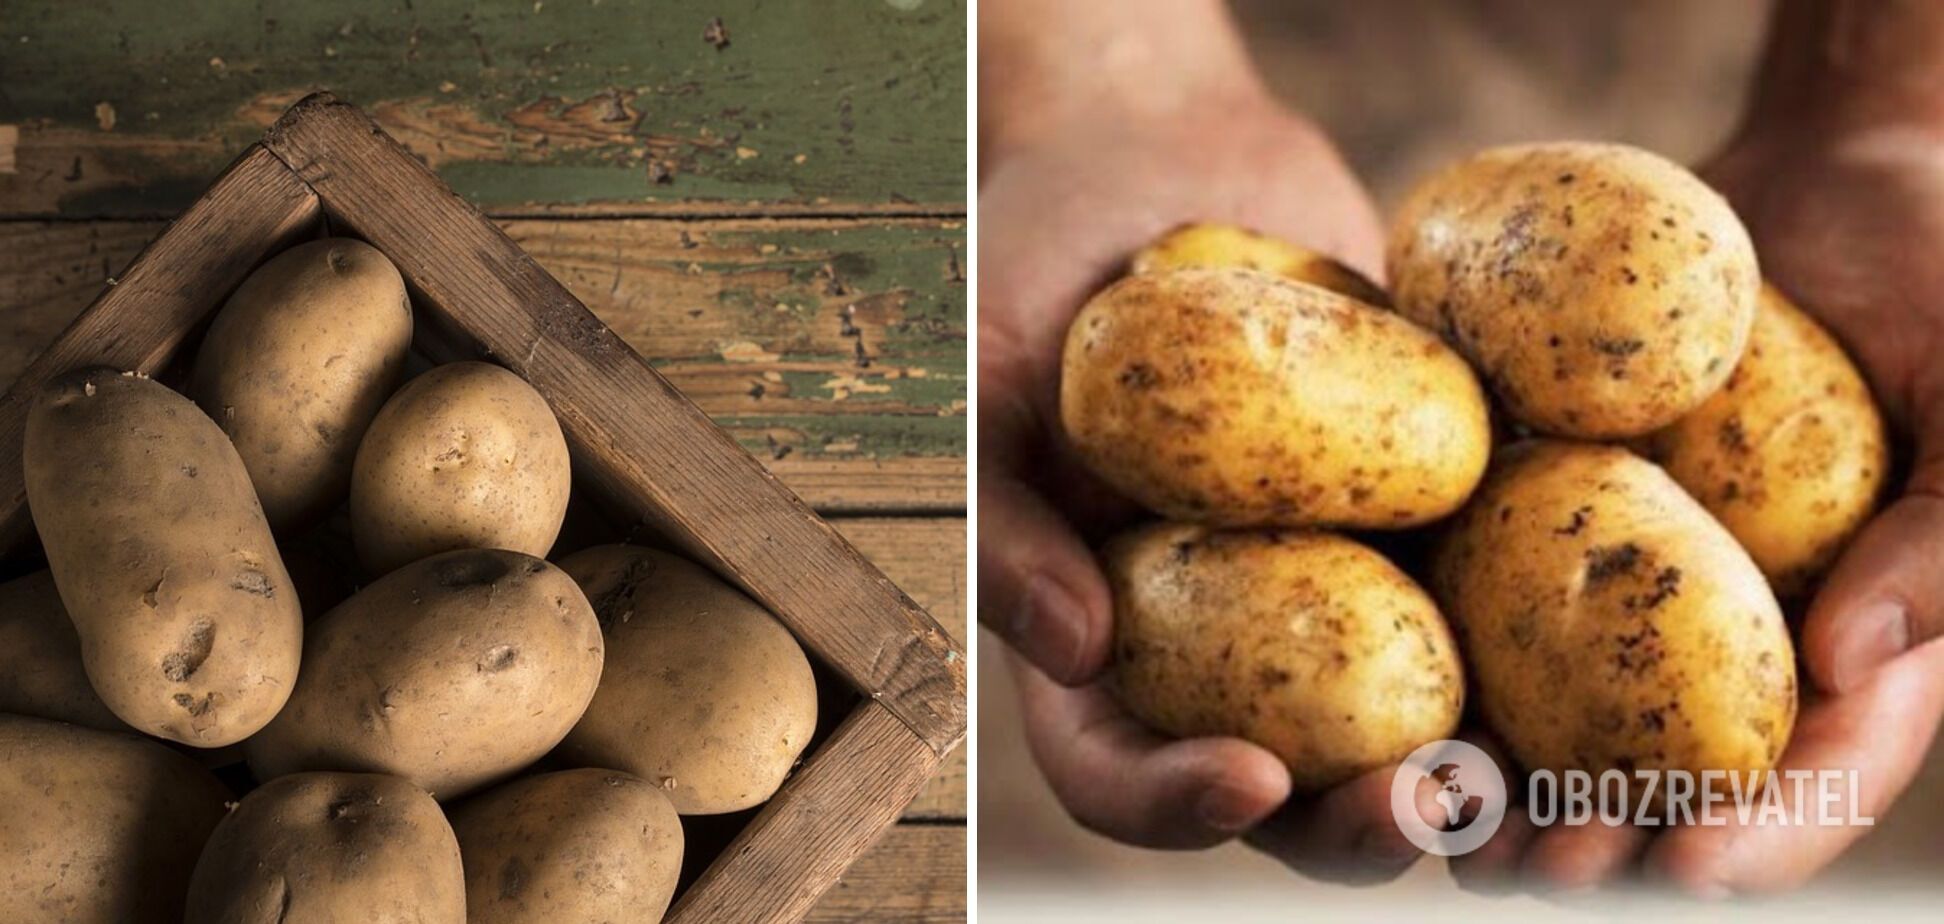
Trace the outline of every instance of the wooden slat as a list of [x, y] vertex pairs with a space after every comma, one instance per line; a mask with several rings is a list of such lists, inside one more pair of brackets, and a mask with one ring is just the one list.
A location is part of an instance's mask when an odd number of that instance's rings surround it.
[[805, 918], [811, 922], [893, 921], [908, 924], [919, 922], [964, 922], [967, 917], [967, 829], [957, 825], [901, 825], [892, 828], [829, 889]]
[[317, 225], [320, 207], [315, 196], [276, 158], [254, 145], [235, 161], [211, 189], [184, 214], [170, 233], [140, 252], [118, 284], [112, 286], [15, 380], [0, 402], [0, 545], [12, 550], [31, 535], [21, 467], [21, 452], [27, 406], [42, 383], [66, 371], [94, 364], [151, 373], [160, 367], [207, 313], [264, 257], [292, 243]]
[[877, 839], [934, 769], [939, 756], [881, 703], [865, 701], [845, 721], [681, 897], [666, 919], [671, 924], [698, 924], [723, 921], [786, 921], [799, 919], [858, 855]]
[[427, 347], [441, 358], [486, 354], [522, 375], [550, 401], [576, 454], [577, 472], [613, 500], [641, 507], [640, 514], [690, 553], [734, 580], [784, 620], [810, 649], [904, 722], [940, 755], [958, 743], [965, 728], [964, 652], [942, 629], [660, 376], [514, 244], [354, 108], [323, 94], [298, 103], [266, 136], [265, 144], [315, 190], [331, 220], [369, 241], [392, 257], [419, 299]]
[[[958, 222], [904, 220], [676, 221], [551, 219], [500, 223], [535, 259], [808, 502], [822, 512], [958, 512], [964, 509], [965, 286], [960, 266], [964, 229]], [[0, 383], [8, 382], [165, 226], [162, 222], [21, 222], [0, 223]]]
[[[768, 0], [713, 0], [706, 4], [573, 0], [481, 4], [470, 0], [393, 0], [364, 4], [198, 0], [194, 15], [147, 0], [90, 0], [84, 3], [7, 4], [0, 66], [0, 119], [19, 128], [15, 174], [0, 174], [0, 215], [168, 216], [191, 202], [233, 153], [254, 140], [290, 103], [326, 86], [359, 103], [473, 203], [504, 212], [756, 213], [964, 211], [967, 4], [962, 0], [882, 3], [779, 3]], [[718, 50], [702, 37], [712, 16], [726, 23], [730, 43]]]

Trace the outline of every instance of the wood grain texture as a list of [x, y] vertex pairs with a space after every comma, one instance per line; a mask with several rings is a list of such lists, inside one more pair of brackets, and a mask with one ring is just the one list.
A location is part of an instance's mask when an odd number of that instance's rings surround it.
[[[964, 506], [966, 355], [966, 285], [961, 271], [964, 225], [952, 220], [706, 220], [502, 220], [501, 227], [598, 316], [815, 508], [829, 512], [959, 512]], [[166, 225], [160, 222], [0, 222], [0, 381], [9, 381]]]
[[690, 554], [736, 582], [784, 620], [810, 649], [899, 719], [941, 756], [961, 739], [966, 724], [963, 650], [939, 626], [653, 370], [498, 229], [458, 197], [355, 108], [321, 94], [300, 102], [266, 134], [265, 145], [315, 190], [330, 220], [388, 253], [406, 278], [423, 321], [421, 342], [436, 359], [491, 357], [526, 378], [553, 406], [576, 457], [577, 476], [656, 527]]
[[264, 258], [300, 238], [319, 221], [319, 201], [278, 159], [254, 145], [235, 161], [210, 190], [175, 223], [174, 231], [140, 252], [116, 285], [112, 285], [15, 379], [0, 402], [0, 548], [15, 549], [32, 535], [20, 464], [27, 408], [38, 390], [48, 379], [70, 370], [97, 364], [147, 373], [158, 370], [207, 313]]
[[940, 825], [899, 825], [892, 828], [842, 876], [820, 899], [805, 919], [810, 922], [894, 921], [899, 922], [964, 922], [967, 917], [966, 871], [967, 833], [964, 827]]
[[802, 917], [852, 860], [872, 844], [931, 773], [939, 756], [880, 702], [862, 702], [675, 904], [666, 920], [672, 924], [756, 920], [794, 920]]
[[[192, 15], [141, 0], [9, 5], [0, 64], [0, 122], [17, 126], [16, 173], [0, 175], [0, 215], [167, 216], [188, 205], [233, 152], [253, 141], [289, 104], [324, 86], [360, 104], [464, 197], [494, 212], [747, 213], [964, 212], [966, 4], [961, 0], [915, 0], [837, 4], [715, 0], [705, 5], [583, 0], [481, 4], [465, 0], [383, 0], [377, 3], [262, 4], [248, 0], [203, 0]], [[725, 22], [729, 43], [719, 48], [702, 38], [712, 16]]]

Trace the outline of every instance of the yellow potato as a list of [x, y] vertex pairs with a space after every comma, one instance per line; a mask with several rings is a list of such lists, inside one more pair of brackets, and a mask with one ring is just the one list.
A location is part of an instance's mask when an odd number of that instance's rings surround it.
[[460, 362], [436, 367], [409, 382], [387, 401], [367, 430], [354, 462], [350, 502], [354, 542], [359, 558], [373, 574], [382, 574], [435, 553], [468, 548], [505, 549], [544, 558], [556, 539], [565, 515], [571, 480], [569, 452], [558, 423], [546, 401], [520, 376], [486, 362]]
[[1791, 640], [1778, 603], [1754, 563], [1726, 530], [1659, 468], [1621, 448], [1540, 440], [1508, 448], [1434, 555], [1432, 589], [1460, 640], [1483, 718], [1526, 770], [1601, 772], [1659, 770], [1758, 772], [1772, 767], [1788, 742], [1796, 710], [1795, 663]]
[[1389, 307], [1389, 298], [1382, 289], [1358, 271], [1333, 258], [1241, 226], [1213, 223], [1198, 223], [1179, 226], [1136, 253], [1129, 266], [1132, 274], [1187, 267], [1250, 269], [1325, 288], [1375, 306]]
[[1750, 238], [1726, 202], [1691, 173], [1653, 154], [1618, 144], [1565, 143], [1493, 148], [1434, 175], [1411, 193], [1392, 230], [1387, 256], [1393, 298], [1400, 313], [1441, 334], [1474, 364], [1511, 416], [1544, 433], [1598, 439], [1644, 435], [1690, 412], [1723, 385], [1742, 355], [1753, 319], [1760, 277]]
[[1070, 443], [1095, 472], [1126, 496], [1168, 517], [1231, 526], [1334, 526], [1396, 529], [1435, 520], [1461, 505], [1485, 469], [1491, 432], [1482, 389], [1462, 360], [1434, 336], [1397, 316], [1323, 289], [1246, 270], [1187, 268], [1130, 276], [1092, 298], [1069, 328], [1062, 368], [1061, 417]]
[[0, 920], [13, 924], [167, 924], [178, 921], [198, 850], [223, 816], [228, 790], [192, 760], [154, 741], [42, 719], [0, 714]]
[[602, 623], [611, 665], [584, 716], [563, 741], [558, 754], [571, 765], [620, 769], [662, 786], [681, 815], [703, 815], [739, 811], [765, 802], [782, 785], [816, 728], [817, 692], [809, 662], [792, 634], [764, 608], [698, 565], [658, 550], [606, 544], [564, 557], [560, 566], [582, 586]]
[[675, 809], [660, 788], [631, 774], [597, 769], [579, 769], [542, 774], [509, 782], [466, 801], [450, 815], [465, 866], [467, 918], [470, 924], [552, 924], [566, 921], [659, 922], [675, 891], [682, 864], [684, 832]]
[[63, 376], [47, 385], [28, 414], [23, 460], [27, 498], [60, 596], [79, 636], [84, 665], [92, 686], [115, 715], [138, 731], [210, 749], [237, 742], [265, 726], [283, 705], [298, 674], [302, 637], [301, 607], [240, 457], [217, 425], [190, 401], [149, 378], [94, 368]]
[[128, 727], [103, 703], [86, 676], [78, 636], [59, 598], [51, 573], [43, 570], [0, 585], [0, 712], [51, 719], [108, 731], [129, 731]]
[[1121, 700], [1133, 715], [1160, 731], [1179, 737], [1238, 736], [1266, 747], [1285, 760], [1299, 792], [1316, 792], [1400, 760], [1422, 744], [1451, 736], [1460, 718], [1465, 689], [1460, 659], [1449, 630], [1427, 594], [1379, 553], [1348, 539], [1320, 532], [1214, 531], [1199, 525], [1162, 522], [1119, 537], [1106, 549], [1105, 564], [1115, 600], [1115, 675]]
[[1749, 347], [1723, 389], [1694, 411], [1647, 439], [1646, 452], [1716, 516], [1747, 550], [1782, 597], [1800, 595], [1825, 570], [1872, 513], [1884, 486], [1890, 462], [1886, 427], [1863, 378], [1831, 335], [1773, 288], [1764, 288]]
[[188, 924], [256, 924], [267, 922], [379, 922], [383, 924], [464, 924], [467, 920], [463, 868], [457, 841], [436, 801], [403, 779], [377, 774], [303, 773], [271, 780], [249, 794], [215, 830], [196, 863], [186, 906]]
[[403, 280], [394, 266], [376, 249], [355, 239], [331, 238], [305, 243], [282, 252], [251, 273], [215, 317], [197, 355], [189, 393], [229, 435], [250, 474], [268, 520], [277, 531], [306, 526], [344, 499], [359, 441], [384, 400], [396, 386], [412, 339], [412, 318]]

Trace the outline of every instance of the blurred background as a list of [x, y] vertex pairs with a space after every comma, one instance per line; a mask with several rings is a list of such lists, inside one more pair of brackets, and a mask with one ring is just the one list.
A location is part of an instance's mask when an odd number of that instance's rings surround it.
[[[1733, 130], [1761, 43], [1770, 0], [1638, 0], [1629, 3], [1532, 0], [1231, 0], [1267, 81], [1292, 105], [1322, 122], [1389, 212], [1416, 177], [1483, 146], [1519, 141], [1577, 138], [1625, 141], [1692, 163], [1709, 155]], [[982, 921], [1085, 920], [1110, 912], [1120, 922], [1266, 918], [1391, 918], [1414, 907], [1431, 913], [1491, 913], [1518, 917], [1603, 919], [1617, 909], [1605, 898], [1599, 914], [1528, 898], [1480, 899], [1452, 888], [1441, 862], [1423, 861], [1399, 881], [1373, 891], [1312, 883], [1239, 844], [1200, 853], [1151, 852], [1122, 847], [1080, 829], [1065, 815], [1034, 768], [1023, 740], [1007, 662], [996, 637], [984, 632], [978, 662], [978, 889]], [[1868, 837], [1809, 891], [1765, 904], [1765, 918], [1830, 917], [1867, 888], [1873, 910], [1936, 916], [1944, 866], [1944, 748], [1937, 748], [1922, 777]], [[1641, 898], [1657, 918], [1714, 920], [1722, 911]]]

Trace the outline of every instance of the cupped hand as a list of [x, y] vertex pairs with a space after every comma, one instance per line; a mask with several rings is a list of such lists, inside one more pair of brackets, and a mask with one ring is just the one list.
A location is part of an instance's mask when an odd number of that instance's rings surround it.
[[1059, 363], [1067, 325], [1088, 297], [1120, 272], [1131, 253], [1174, 226], [1195, 220], [1242, 224], [1337, 257], [1376, 277], [1380, 268], [1383, 237], [1367, 195], [1321, 132], [1258, 93], [1244, 93], [1160, 118], [1101, 111], [1061, 125], [1056, 135], [1013, 144], [989, 156], [980, 192], [979, 441], [979, 618], [1017, 651], [1016, 672], [1031, 751], [1061, 802], [1081, 824], [1117, 840], [1148, 847], [1203, 848], [1251, 831], [1251, 842], [1306, 872], [1344, 880], [1382, 879], [1401, 871], [1417, 854], [1388, 817], [1389, 771], [1377, 771], [1321, 796], [1289, 801], [1290, 777], [1274, 754], [1237, 738], [1165, 741], [1123, 712], [1099, 680], [1109, 658], [1113, 605], [1091, 547], [1139, 512], [1085, 472], [1060, 438], [1058, 407]]

